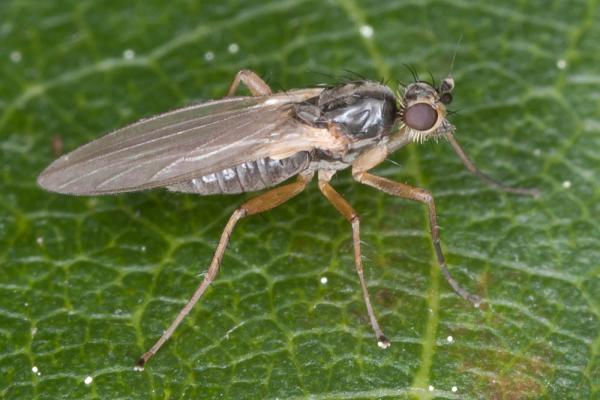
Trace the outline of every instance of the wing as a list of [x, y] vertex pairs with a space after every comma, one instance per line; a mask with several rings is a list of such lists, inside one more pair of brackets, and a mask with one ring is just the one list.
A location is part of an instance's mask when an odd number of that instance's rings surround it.
[[47, 190], [63, 193], [81, 195], [106, 194], [141, 190], [170, 185], [196, 177], [216, 172], [241, 163], [266, 157], [283, 158], [300, 151], [306, 151], [318, 147], [329, 147], [333, 144], [331, 134], [325, 129], [313, 128], [290, 116], [291, 105], [318, 95], [322, 88], [298, 90], [269, 96], [228, 98], [194, 105], [143, 120], [113, 132], [81, 147], [53, 162], [38, 178], [38, 184]]

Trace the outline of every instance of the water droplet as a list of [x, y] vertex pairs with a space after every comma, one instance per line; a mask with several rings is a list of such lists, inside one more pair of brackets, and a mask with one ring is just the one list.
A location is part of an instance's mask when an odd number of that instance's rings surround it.
[[131, 49], [126, 49], [123, 53], [123, 58], [127, 60], [132, 60], [134, 57], [135, 59], [135, 51]]
[[370, 38], [372, 37], [374, 33], [374, 29], [369, 25], [362, 25], [360, 28], [360, 34], [365, 38]]
[[214, 60], [215, 56], [213, 52], [211, 51], [207, 51], [204, 55], [204, 59], [209, 62]]
[[239, 50], [239, 45], [236, 43], [230, 43], [228, 47], [228, 52], [232, 54], [236, 54]]
[[14, 51], [10, 53], [10, 60], [15, 63], [19, 63], [22, 59], [22, 55], [21, 52], [17, 51]]
[[90, 385], [93, 381], [93, 378], [91, 376], [87, 376], [84, 380], [84, 382], [86, 385]]

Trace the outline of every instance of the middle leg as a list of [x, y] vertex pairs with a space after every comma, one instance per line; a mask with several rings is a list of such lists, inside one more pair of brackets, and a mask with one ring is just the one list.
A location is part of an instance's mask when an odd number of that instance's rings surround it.
[[363, 271], [360, 241], [360, 223], [358, 214], [342, 196], [320, 175], [318, 184], [320, 189], [323, 194], [334, 206], [352, 225], [353, 241], [355, 265], [359, 278], [364, 300], [367, 310], [371, 325], [376, 335], [378, 346], [383, 349], [388, 348], [391, 344], [382, 332], [372, 307], [368, 290], [365, 280]]

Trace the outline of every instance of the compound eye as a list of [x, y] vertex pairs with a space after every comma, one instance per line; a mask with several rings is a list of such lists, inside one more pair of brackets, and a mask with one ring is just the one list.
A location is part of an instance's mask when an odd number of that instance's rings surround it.
[[417, 103], [407, 109], [404, 115], [404, 120], [405, 124], [411, 128], [421, 131], [425, 131], [431, 129], [435, 124], [438, 118], [437, 111], [429, 105], [425, 103]]

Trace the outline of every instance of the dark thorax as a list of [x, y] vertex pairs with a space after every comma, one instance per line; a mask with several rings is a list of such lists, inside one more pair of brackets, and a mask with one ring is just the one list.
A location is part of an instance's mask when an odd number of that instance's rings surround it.
[[346, 139], [349, 143], [347, 151], [343, 153], [317, 149], [313, 153], [311, 159], [311, 167], [317, 169], [329, 169], [337, 170], [347, 168], [358, 155], [368, 149], [387, 141], [397, 115], [397, 99], [393, 92], [386, 86], [375, 82], [365, 81], [359, 81], [345, 84], [326, 89], [318, 96], [294, 106], [295, 118], [314, 127], [332, 129]]

